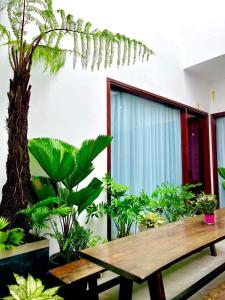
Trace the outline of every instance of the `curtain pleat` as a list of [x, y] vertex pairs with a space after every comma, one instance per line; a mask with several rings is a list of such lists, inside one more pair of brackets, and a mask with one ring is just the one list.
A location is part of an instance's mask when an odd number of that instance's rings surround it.
[[180, 110], [176, 109], [151, 101], [116, 90], [111, 90], [111, 130], [113, 138], [111, 149], [111, 156], [112, 166], [111, 173], [115, 181], [121, 184], [128, 185], [130, 193], [139, 194], [142, 190], [150, 194], [159, 183], [166, 182], [180, 184], [182, 180], [181, 135], [180, 114]]
[[[225, 167], [225, 117], [221, 117], [216, 120], [216, 127], [217, 153], [217, 163], [218, 167]], [[223, 180], [218, 174], [218, 183], [219, 195], [220, 207], [225, 207], [225, 192], [222, 186], [222, 182]]]

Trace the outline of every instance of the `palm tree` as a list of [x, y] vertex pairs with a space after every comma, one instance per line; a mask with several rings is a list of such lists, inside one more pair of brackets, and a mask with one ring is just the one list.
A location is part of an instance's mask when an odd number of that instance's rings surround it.
[[[33, 61], [42, 61], [44, 64], [44, 69], [48, 70], [52, 73], [56, 73], [63, 67], [68, 53], [73, 55], [73, 65], [74, 69], [79, 58], [85, 71], [90, 64], [92, 70], [97, 66], [98, 70], [103, 62], [105, 67], [111, 67], [117, 49], [117, 66], [129, 64], [132, 60], [134, 64], [137, 58], [144, 60], [148, 58], [154, 52], [141, 42], [127, 37], [118, 33], [114, 34], [108, 30], [95, 30], [91, 31], [91, 22], [84, 23], [82, 19], [75, 20], [71, 14], [66, 15], [65, 11], [61, 9], [54, 11], [52, 5], [52, 0], [7, 0], [0, 6], [1, 11], [7, 11], [10, 27], [8, 28], [0, 23], [0, 39], [4, 45], [8, 46], [10, 64], [13, 71], [13, 77], [10, 81], [10, 85], [8, 95], [9, 102], [7, 123], [8, 135], [8, 154], [6, 166], [7, 180], [3, 188], [2, 195], [2, 201], [0, 207], [0, 215], [5, 217], [15, 226], [25, 226], [24, 222], [16, 213], [21, 209], [26, 208], [29, 198], [30, 174], [29, 165], [27, 131], [28, 129], [28, 121], [27, 119], [30, 101], [31, 91], [30, 78], [31, 72], [31, 68]], [[62, 44], [64, 37], [70, 37], [73, 42], [73, 47], [69, 49], [63, 47]], [[35, 27], [38, 33], [31, 40], [29, 34], [30, 26]]]

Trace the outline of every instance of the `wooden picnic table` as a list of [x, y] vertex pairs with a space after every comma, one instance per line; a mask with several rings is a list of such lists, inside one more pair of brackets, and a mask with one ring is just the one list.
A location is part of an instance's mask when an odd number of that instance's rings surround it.
[[[216, 221], [214, 225], [208, 225], [203, 222], [203, 216], [201, 215], [165, 225], [142, 232], [123, 238], [117, 239], [108, 243], [89, 248], [81, 251], [81, 256], [101, 266], [118, 274], [122, 277], [120, 288], [119, 300], [125, 300], [132, 299], [132, 292], [133, 282], [141, 283], [145, 281], [148, 282], [151, 300], [166, 300], [161, 272], [181, 260], [205, 248], [212, 246], [219, 241], [225, 239], [225, 209], [218, 209], [215, 214]], [[225, 270], [225, 262], [187, 289], [173, 299], [186, 299], [192, 295], [206, 284]]]

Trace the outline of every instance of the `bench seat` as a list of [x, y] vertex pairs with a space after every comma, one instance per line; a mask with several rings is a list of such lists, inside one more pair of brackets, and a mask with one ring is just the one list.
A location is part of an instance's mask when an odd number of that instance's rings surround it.
[[69, 284], [80, 281], [80, 280], [87, 279], [91, 277], [96, 276], [100, 273], [105, 271], [105, 269], [85, 259], [81, 259], [76, 261], [75, 261], [53, 269], [49, 270], [50, 275], [51, 274], [66, 284]]

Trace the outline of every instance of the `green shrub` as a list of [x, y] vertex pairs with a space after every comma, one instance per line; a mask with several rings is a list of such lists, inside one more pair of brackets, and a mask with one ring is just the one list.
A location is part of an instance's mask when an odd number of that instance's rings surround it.
[[59, 287], [56, 287], [44, 290], [45, 287], [39, 279], [35, 279], [29, 274], [26, 280], [24, 277], [14, 274], [15, 279], [17, 284], [9, 285], [8, 285], [10, 296], [7, 296], [2, 299], [5, 300], [63, 300], [63, 298], [55, 294], [58, 292]]

